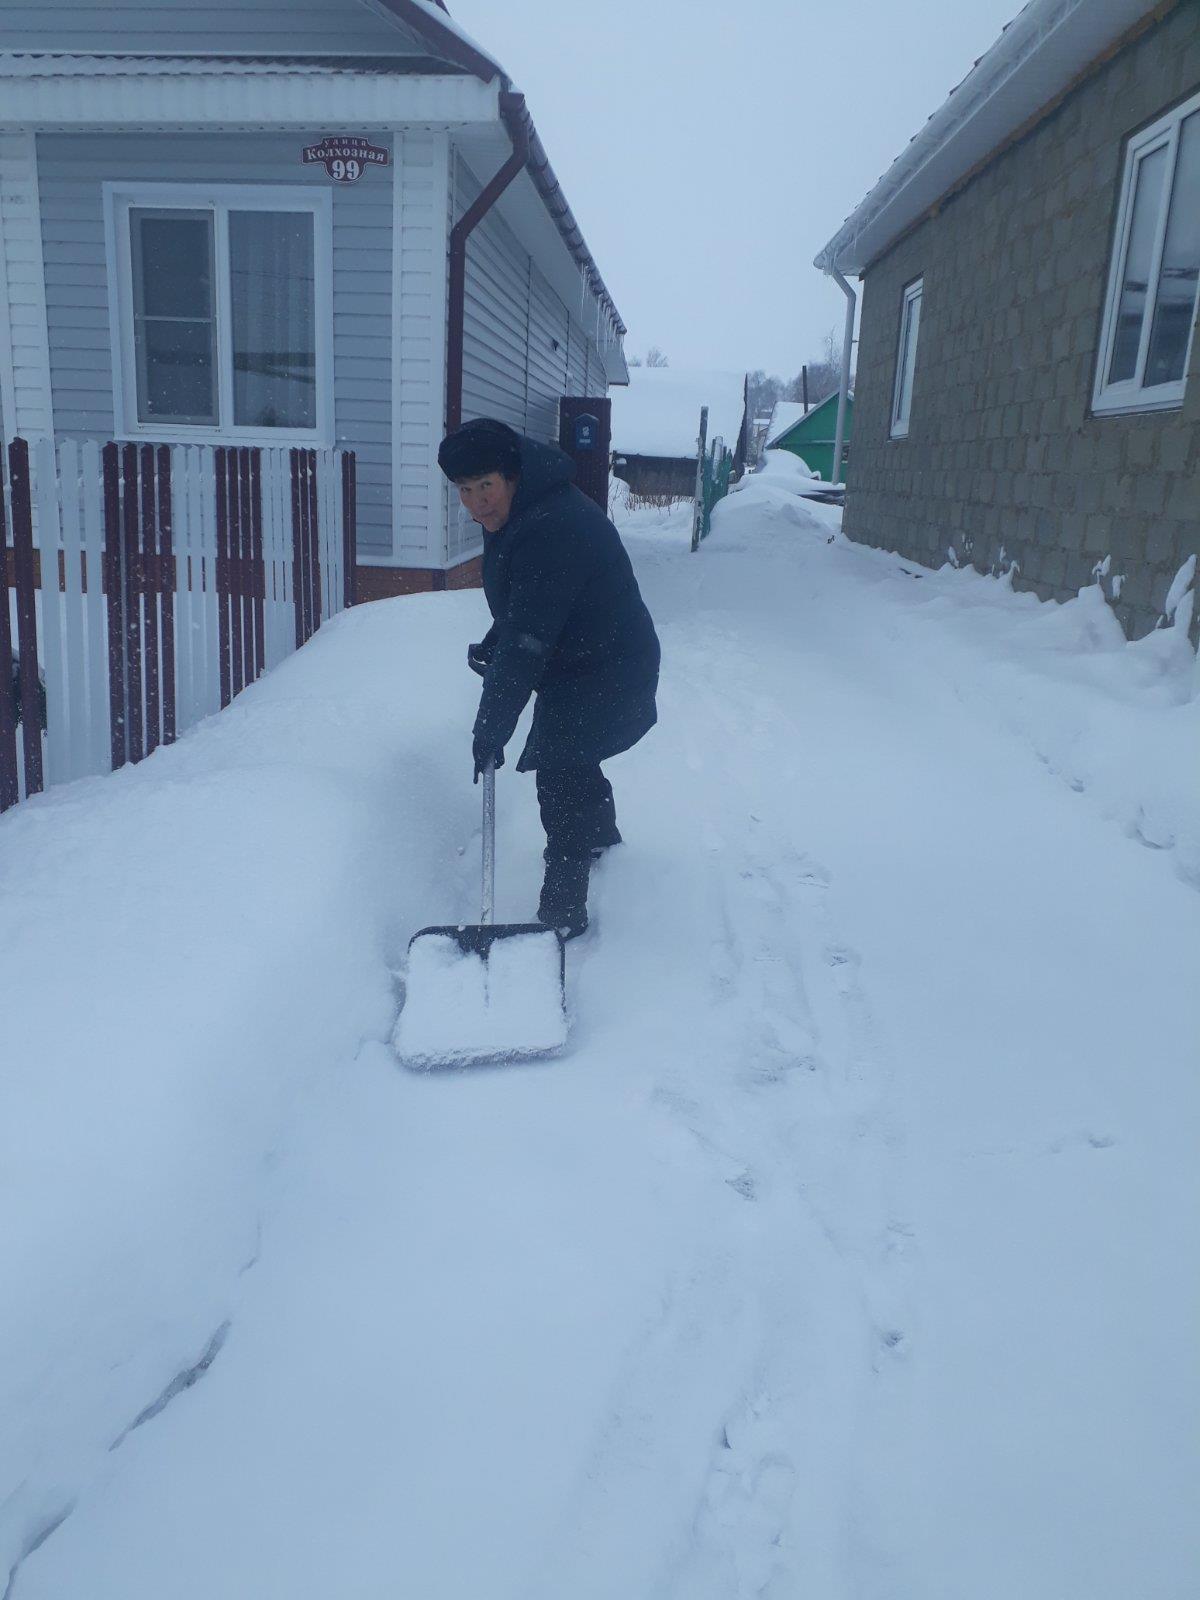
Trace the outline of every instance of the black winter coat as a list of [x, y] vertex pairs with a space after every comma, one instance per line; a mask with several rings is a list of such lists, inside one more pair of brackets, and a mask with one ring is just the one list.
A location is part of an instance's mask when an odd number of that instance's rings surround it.
[[494, 623], [484, 643], [488, 663], [474, 732], [484, 745], [499, 750], [508, 742], [531, 693], [538, 693], [531, 732], [517, 770], [597, 763], [632, 746], [654, 725], [660, 653], [658, 639], [618, 532], [602, 511], [573, 484], [574, 463], [558, 448], [521, 437], [521, 478], [507, 524], [484, 539], [483, 585]]

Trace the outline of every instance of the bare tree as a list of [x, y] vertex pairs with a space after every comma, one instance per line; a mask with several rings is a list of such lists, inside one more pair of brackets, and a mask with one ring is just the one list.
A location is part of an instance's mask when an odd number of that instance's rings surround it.
[[777, 377], [769, 375], [762, 369], [757, 369], [748, 373], [748, 396], [751, 415], [755, 416], [770, 413], [783, 392], [785, 386], [782, 380]]
[[[822, 340], [822, 352], [819, 358], [807, 362], [807, 397], [811, 407], [839, 389], [841, 370], [840, 350], [835, 329], [831, 329]], [[787, 386], [786, 398], [793, 401], [804, 400], [803, 374], [798, 374]]]
[[668, 359], [658, 346], [652, 346], [647, 353], [645, 363], [648, 368], [665, 368], [669, 366]]

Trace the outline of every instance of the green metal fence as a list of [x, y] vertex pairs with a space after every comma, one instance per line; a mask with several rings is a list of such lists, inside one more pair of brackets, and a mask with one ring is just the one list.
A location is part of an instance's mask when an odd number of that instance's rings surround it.
[[708, 411], [706, 407], [701, 410], [700, 429], [698, 439], [695, 502], [691, 548], [694, 552], [710, 532], [713, 509], [729, 492], [734, 460], [733, 453], [720, 438], [715, 438], [710, 446], [707, 442], [707, 427]]

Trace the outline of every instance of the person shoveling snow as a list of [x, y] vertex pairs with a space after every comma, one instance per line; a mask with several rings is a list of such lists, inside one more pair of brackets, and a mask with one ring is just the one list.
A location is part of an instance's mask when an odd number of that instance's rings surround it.
[[439, 465], [458, 490], [463, 505], [484, 530], [483, 585], [494, 623], [483, 640], [468, 647], [468, 663], [484, 680], [472, 738], [476, 780], [490, 761], [497, 769], [526, 703], [536, 693], [532, 730], [516, 766], [519, 772], [535, 771], [539, 807], [546, 834], [545, 873], [536, 920], [572, 938], [586, 929], [589, 867], [601, 851], [620, 841], [612, 789], [599, 764], [635, 745], [655, 723], [660, 650], [657, 636], [619, 534], [604, 513], [573, 484], [574, 465], [563, 451], [521, 435], [498, 420], [477, 419], [448, 434], [439, 450]]
[[[438, 460], [486, 535], [482, 577], [494, 623], [483, 641], [468, 647], [468, 665], [485, 679], [473, 733], [474, 780], [484, 777], [482, 908], [479, 924], [424, 928], [410, 943], [406, 999], [393, 1040], [400, 1059], [419, 1068], [556, 1055], [566, 1042], [564, 943], [588, 927], [587, 892], [592, 860], [620, 840], [611, 786], [599, 763], [631, 747], [654, 725], [660, 652], [656, 633], [616, 528], [572, 483], [573, 466], [564, 452], [520, 436], [501, 422], [481, 418], [446, 436]], [[533, 725], [517, 770], [536, 770], [538, 798], [546, 836], [544, 881], [534, 924], [494, 924], [495, 773], [529, 696], [537, 692]]]

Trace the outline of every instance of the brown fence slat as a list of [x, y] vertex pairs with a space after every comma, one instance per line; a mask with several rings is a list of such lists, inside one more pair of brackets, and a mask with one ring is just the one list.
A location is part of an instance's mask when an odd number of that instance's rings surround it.
[[343, 559], [344, 605], [351, 608], [356, 602], [356, 456], [354, 452], [344, 452], [341, 459], [343, 532]]
[[141, 547], [140, 586], [144, 611], [144, 663], [146, 718], [144, 748], [147, 755], [152, 753], [161, 741], [159, 630], [159, 596], [161, 587], [158, 576], [157, 513], [153, 447], [146, 443], [138, 452]]
[[236, 697], [243, 687], [241, 650], [242, 640], [239, 598], [240, 590], [240, 539], [238, 493], [237, 454], [236, 447], [230, 447], [226, 453], [226, 488], [228, 553], [226, 570], [227, 574], [227, 601], [230, 648], [230, 687], [231, 699]]
[[162, 445], [157, 448], [157, 472], [159, 548], [159, 581], [162, 633], [163, 743], [168, 744], [175, 742], [177, 727], [174, 600], [175, 581], [172, 506], [171, 450], [168, 446]]
[[18, 648], [21, 682], [21, 725], [26, 795], [40, 793], [44, 784], [41, 741], [40, 681], [37, 652], [36, 605], [36, 574], [33, 541], [32, 505], [28, 445], [25, 440], [16, 437], [9, 445], [9, 471], [18, 631]]
[[310, 511], [309, 533], [310, 543], [311, 600], [311, 618], [310, 635], [320, 627], [322, 616], [322, 589], [320, 555], [320, 535], [317, 456], [315, 450], [307, 452], [309, 459], [309, 478], [308, 483]]
[[227, 461], [228, 451], [225, 447], [217, 447], [215, 455], [216, 507], [216, 583], [219, 625], [219, 662], [221, 707], [229, 706], [232, 697], [231, 686], [230, 630], [228, 613], [230, 588], [229, 561], [229, 521]]
[[311, 542], [310, 530], [311, 506], [308, 483], [309, 475], [309, 459], [307, 450], [301, 450], [299, 454], [300, 472], [300, 521], [301, 587], [301, 643], [306, 642], [312, 633]]
[[131, 761], [141, 760], [145, 752], [142, 683], [142, 632], [141, 593], [144, 587], [143, 562], [140, 546], [137, 465], [137, 447], [131, 443], [122, 447], [121, 478], [124, 562], [125, 640], [125, 680], [127, 684], [128, 754]]
[[108, 442], [102, 450], [102, 468], [105, 534], [104, 577], [107, 605], [111, 755], [113, 771], [119, 769], [127, 759], [124, 633], [121, 570], [122, 527], [120, 513], [120, 485], [118, 445]]
[[257, 588], [253, 568], [253, 526], [251, 494], [251, 469], [249, 448], [244, 447], [238, 450], [238, 460], [241, 584], [241, 618], [243, 643], [244, 683], [252, 683], [257, 677], [255, 654], [254, 625], [254, 613]]
[[17, 724], [11, 686], [13, 657], [9, 602], [7, 519], [3, 483], [0, 481], [0, 813], [16, 804], [19, 797], [18, 757], [16, 732]]
[[306, 547], [306, 579], [307, 583], [306, 602], [307, 617], [306, 638], [311, 638], [319, 624], [317, 580], [319, 569], [317, 558], [318, 540], [316, 496], [315, 491], [315, 456], [313, 452], [304, 450], [305, 468], [303, 483], [306, 499], [305, 529]]
[[231, 686], [233, 698], [246, 686], [246, 664], [244, 656], [243, 616], [245, 577], [242, 543], [242, 509], [240, 475], [240, 450], [235, 447], [227, 452], [229, 515], [230, 630], [231, 646]]
[[255, 678], [266, 670], [265, 647], [265, 565], [263, 539], [262, 508], [261, 449], [255, 448], [248, 452], [250, 457], [251, 555], [253, 581], [254, 613]]

